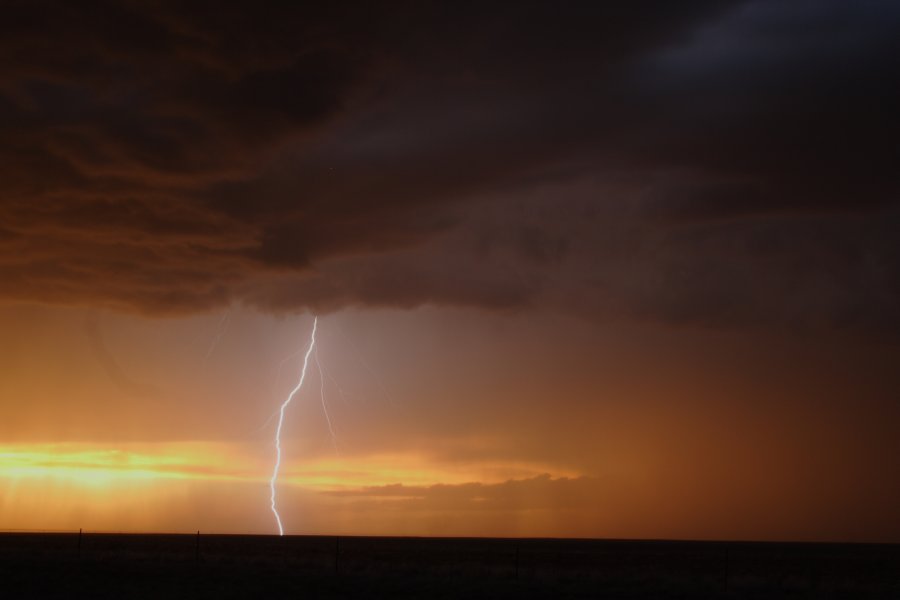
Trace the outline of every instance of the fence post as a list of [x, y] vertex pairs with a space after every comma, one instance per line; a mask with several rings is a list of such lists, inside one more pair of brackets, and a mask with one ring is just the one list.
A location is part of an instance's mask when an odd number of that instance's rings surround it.
[[195, 560], [198, 564], [200, 560], [200, 532], [198, 529], [196, 535], [195, 554]]
[[83, 530], [81, 527], [79, 530], [77, 546], [77, 555], [78, 559], [81, 559], [82, 553], [82, 540]]

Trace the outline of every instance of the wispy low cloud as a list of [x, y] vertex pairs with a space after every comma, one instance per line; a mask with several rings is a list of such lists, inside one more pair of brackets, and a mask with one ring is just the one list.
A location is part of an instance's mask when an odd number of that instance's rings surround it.
[[394, 499], [431, 508], [445, 508], [461, 509], [465, 508], [514, 510], [533, 509], [563, 509], [596, 506], [598, 500], [596, 492], [601, 483], [599, 478], [587, 476], [554, 478], [551, 474], [542, 474], [531, 478], [511, 480], [500, 483], [471, 482], [460, 484], [438, 484], [427, 486], [410, 486], [398, 483], [381, 486], [369, 486], [353, 490], [338, 490], [322, 492], [333, 497], [367, 499]]
[[[85, 443], [0, 445], [0, 478], [33, 477], [61, 478], [80, 483], [104, 482], [110, 484], [131, 479], [187, 479], [260, 483], [267, 481], [270, 467], [268, 448], [249, 448], [233, 443], [198, 442], [104, 445]], [[481, 467], [477, 478], [463, 465], [454, 465], [417, 454], [367, 455], [337, 459], [293, 459], [286, 466], [281, 485], [333, 496], [391, 496], [416, 498], [449, 493], [456, 498], [471, 494], [482, 496], [520, 484], [520, 479], [503, 483], [491, 477], [491, 473], [513, 472], [538, 474], [546, 465], [510, 461]], [[549, 475], [539, 475], [523, 482], [562, 481], [578, 481], [565, 477], [554, 479]], [[480, 478], [480, 483], [467, 483]]]
[[[629, 505], [625, 496], [627, 492], [613, 482], [593, 476], [562, 477], [543, 474], [538, 476], [495, 483], [478, 482], [416, 486], [396, 484], [324, 492], [320, 495], [329, 508], [328, 518], [335, 530], [361, 531], [392, 535], [481, 536], [574, 536], [621, 537], [626, 526], [640, 524], [641, 518], [649, 514], [641, 503]], [[646, 534], [645, 528], [639, 527], [636, 535]]]

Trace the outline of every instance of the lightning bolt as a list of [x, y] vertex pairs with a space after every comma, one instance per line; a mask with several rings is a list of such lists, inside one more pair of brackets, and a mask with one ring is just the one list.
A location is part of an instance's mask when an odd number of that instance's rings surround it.
[[332, 442], [336, 455], [339, 455], [337, 444], [337, 440], [327, 406], [325, 388], [325, 379], [324, 370], [319, 359], [318, 348], [315, 353], [315, 359], [319, 371], [321, 403], [328, 427], [331, 437]]
[[338, 391], [344, 404], [350, 406], [352, 403], [348, 397], [348, 395], [340, 384], [331, 374], [323, 364], [319, 363], [322, 372], [327, 379], [331, 381], [332, 384]]
[[271, 509], [275, 517], [277, 523], [280, 537], [284, 535], [283, 525], [276, 507], [276, 483], [281, 462], [281, 442], [280, 438], [283, 425], [285, 410], [293, 398], [299, 391], [302, 387], [305, 379], [310, 356], [315, 348], [317, 323], [317, 316], [315, 316], [309, 346], [305, 354], [300, 379], [280, 407], [278, 423], [275, 435], [276, 459], [272, 474], [270, 481], [270, 497]]

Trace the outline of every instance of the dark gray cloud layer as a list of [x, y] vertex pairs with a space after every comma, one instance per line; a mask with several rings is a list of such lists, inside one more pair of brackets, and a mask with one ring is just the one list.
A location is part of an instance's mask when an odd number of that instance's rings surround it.
[[897, 241], [900, 146], [900, 10], [891, 2], [744, 1], [740, 2], [527, 3], [298, 3], [14, 2], [6, 5], [0, 33], [0, 293], [7, 300], [99, 305], [154, 314], [200, 311], [237, 301], [273, 310], [328, 310], [347, 305], [413, 306], [430, 303], [502, 308], [546, 306], [600, 318], [632, 318], [706, 324], [758, 323], [896, 331], [900, 320], [900, 248]]

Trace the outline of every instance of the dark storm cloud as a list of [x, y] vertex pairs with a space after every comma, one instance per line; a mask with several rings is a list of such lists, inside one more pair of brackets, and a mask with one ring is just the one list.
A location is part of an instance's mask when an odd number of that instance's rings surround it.
[[329, 5], [129, 2], [109, 3], [14, 3], [7, 8], [0, 38], [0, 247], [0, 294], [9, 299], [105, 305], [151, 313], [195, 311], [237, 301], [273, 310], [328, 310], [345, 305], [414, 306], [427, 303], [507, 308], [549, 306], [581, 314], [707, 324], [759, 323], [896, 329], [900, 264], [896, 242], [900, 117], [900, 10], [888, 2], [797, 1], [584, 3], [394, 3]]
[[698, 190], [696, 205], [682, 203], [687, 214], [722, 216], [789, 211], [864, 210], [898, 201], [898, 182], [893, 167], [899, 155], [893, 140], [900, 129], [900, 114], [893, 108], [900, 99], [897, 71], [900, 66], [900, 11], [888, 2], [749, 2], [719, 20], [699, 28], [687, 44], [659, 53], [647, 62], [647, 88], [665, 97], [667, 115], [660, 127], [658, 151], [682, 153], [681, 163], [692, 170], [703, 169], [702, 180], [713, 176], [708, 188]]

